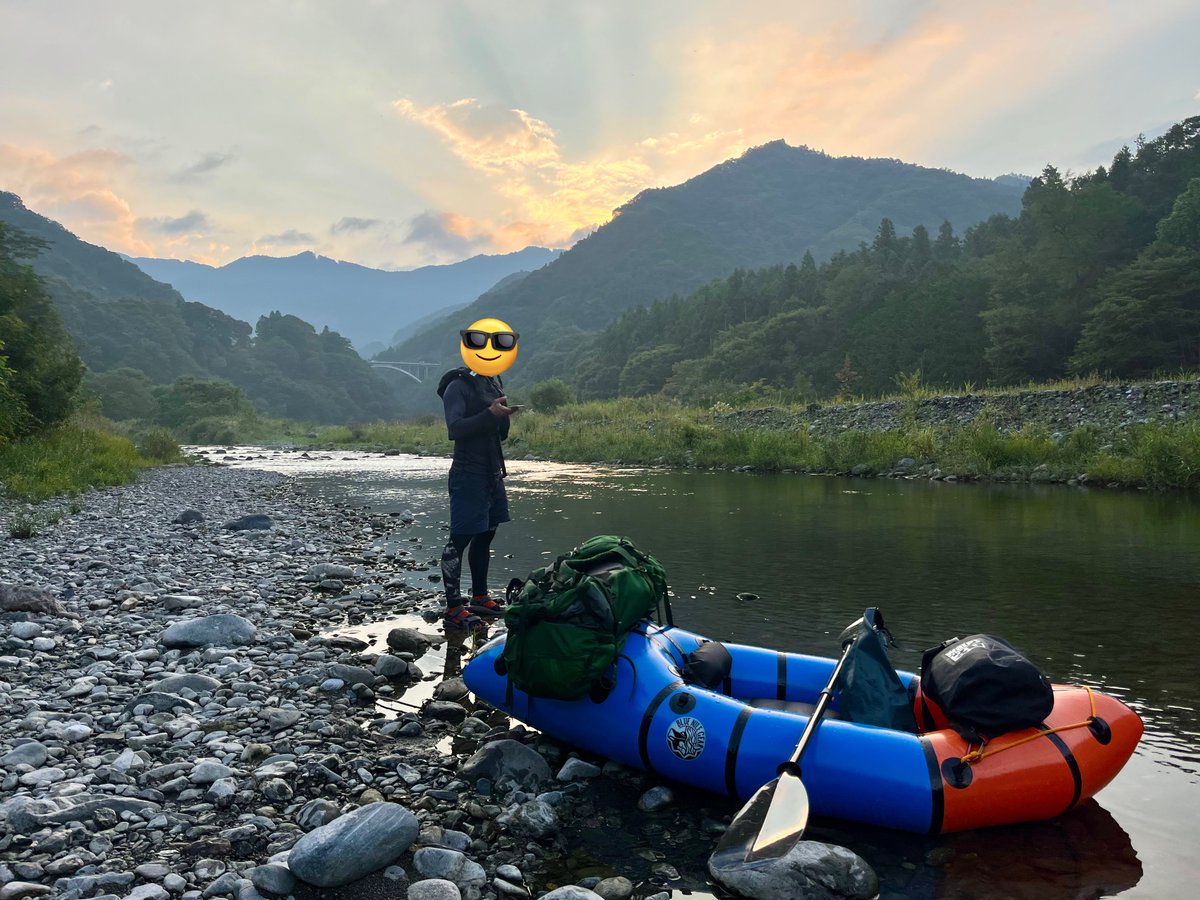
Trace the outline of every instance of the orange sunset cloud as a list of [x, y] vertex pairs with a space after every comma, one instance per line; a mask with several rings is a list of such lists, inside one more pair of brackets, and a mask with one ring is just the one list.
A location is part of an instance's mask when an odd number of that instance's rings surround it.
[[89, 150], [59, 158], [47, 151], [0, 144], [0, 171], [6, 172], [6, 185], [21, 197], [27, 206], [54, 219], [68, 222], [90, 240], [131, 255], [147, 255], [153, 252], [153, 246], [135, 236], [135, 217], [127, 201], [118, 194], [112, 183], [116, 171], [125, 165], [127, 159], [111, 150]]

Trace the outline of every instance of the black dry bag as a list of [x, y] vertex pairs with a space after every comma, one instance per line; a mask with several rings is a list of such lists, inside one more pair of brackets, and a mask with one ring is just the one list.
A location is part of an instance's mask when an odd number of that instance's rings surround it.
[[1039, 725], [1050, 713], [1054, 704], [1053, 687], [1038, 668], [1004, 639], [989, 634], [977, 634], [961, 639], [955, 637], [924, 652], [921, 669], [921, 693], [939, 706], [953, 727], [970, 741]]

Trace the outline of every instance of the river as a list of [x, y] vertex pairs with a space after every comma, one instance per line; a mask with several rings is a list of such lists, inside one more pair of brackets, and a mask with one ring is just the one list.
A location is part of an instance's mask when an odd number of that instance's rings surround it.
[[[901, 647], [892, 657], [899, 669], [916, 671], [921, 649], [954, 635], [990, 631], [1015, 643], [1055, 681], [1090, 685], [1121, 698], [1145, 719], [1146, 734], [1133, 759], [1096, 800], [1053, 822], [930, 838], [825, 821], [813, 823], [808, 836], [849, 846], [877, 868], [885, 897], [1032, 898], [1123, 896], [1173, 900], [1195, 896], [1200, 868], [1200, 658], [1196, 646], [1200, 612], [1200, 501], [1184, 496], [1074, 488], [623, 469], [518, 460], [509, 464], [508, 490], [515, 521], [502, 527], [493, 546], [493, 590], [597, 533], [626, 534], [664, 563], [672, 586], [675, 622], [710, 637], [820, 655], [836, 656], [838, 634], [868, 606], [880, 607]], [[446, 534], [445, 459], [345, 452], [311, 453], [239, 449], [224, 453], [228, 464], [285, 472], [310, 493], [334, 502], [413, 514], [412, 535], [433, 567]], [[575, 864], [605, 874], [625, 874], [630, 836], [582, 832]], [[708, 837], [695, 836], [691, 858], [666, 857], [681, 872], [701, 873]], [[686, 800], [729, 814], [732, 804], [705, 797]], [[680, 881], [696, 896], [708, 896], [694, 875]]]

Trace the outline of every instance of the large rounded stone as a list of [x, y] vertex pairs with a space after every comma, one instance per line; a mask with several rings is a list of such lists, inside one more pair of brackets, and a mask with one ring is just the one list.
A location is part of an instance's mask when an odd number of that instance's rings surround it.
[[363, 667], [334, 663], [329, 668], [329, 674], [332, 678], [341, 679], [346, 685], [364, 684], [371, 687], [374, 683], [375, 673]]
[[156, 712], [170, 712], [178, 707], [186, 711], [192, 711], [198, 708], [196, 704], [178, 695], [162, 691], [151, 691], [139, 695], [128, 702], [123, 709], [123, 714], [127, 715], [131, 714], [140, 706], [149, 706]]
[[398, 652], [406, 652], [411, 653], [416, 657], [422, 656], [429, 647], [430, 641], [416, 629], [406, 628], [399, 628], [389, 631], [386, 640], [389, 647]]
[[245, 618], [232, 614], [218, 614], [196, 618], [183, 620], [171, 624], [160, 637], [160, 642], [169, 647], [188, 647], [213, 646], [226, 647], [254, 642], [257, 630], [255, 626]]
[[390, 654], [384, 654], [377, 659], [374, 665], [376, 674], [392, 679], [405, 678], [409, 673], [409, 665], [405, 660]]
[[199, 694], [210, 693], [218, 689], [222, 685], [218, 679], [200, 674], [187, 673], [168, 676], [156, 682], [152, 686], [153, 691], [167, 693], [176, 693], [181, 690], [187, 689]]
[[321, 581], [325, 579], [334, 579], [345, 580], [354, 577], [354, 570], [350, 567], [345, 565], [332, 563], [320, 563], [310, 567], [304, 577], [305, 581]]
[[308, 833], [297, 842], [288, 857], [288, 868], [297, 878], [319, 887], [335, 887], [347, 884], [393, 862], [413, 843], [419, 831], [419, 821], [411, 811], [396, 803], [382, 802], [360, 807]]
[[741, 896], [755, 900], [867, 900], [877, 895], [879, 888], [878, 876], [865, 861], [847, 848], [815, 841], [799, 841], [782, 857], [747, 863], [740, 852], [714, 853], [708, 861], [709, 872], [718, 883]]
[[48, 758], [48, 748], [36, 741], [30, 741], [15, 748], [0, 758], [0, 767], [13, 768], [18, 765], [28, 765], [34, 768], [42, 767]]
[[528, 791], [536, 790], [551, 779], [551, 770], [545, 759], [533, 749], [516, 740], [500, 740], [486, 744], [464, 763], [460, 772], [463, 777], [473, 782], [485, 777], [498, 787], [502, 788], [509, 784]]

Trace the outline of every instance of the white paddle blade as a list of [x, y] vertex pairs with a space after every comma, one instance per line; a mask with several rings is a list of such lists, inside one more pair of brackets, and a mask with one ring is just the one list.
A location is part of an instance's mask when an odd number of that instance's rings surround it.
[[803, 836], [809, 816], [809, 801], [806, 789], [800, 777], [785, 771], [778, 778], [762, 824], [749, 850], [748, 859], [760, 859], [769, 855], [782, 855], [770, 852], [774, 847], [781, 847], [784, 853], [795, 840]]

